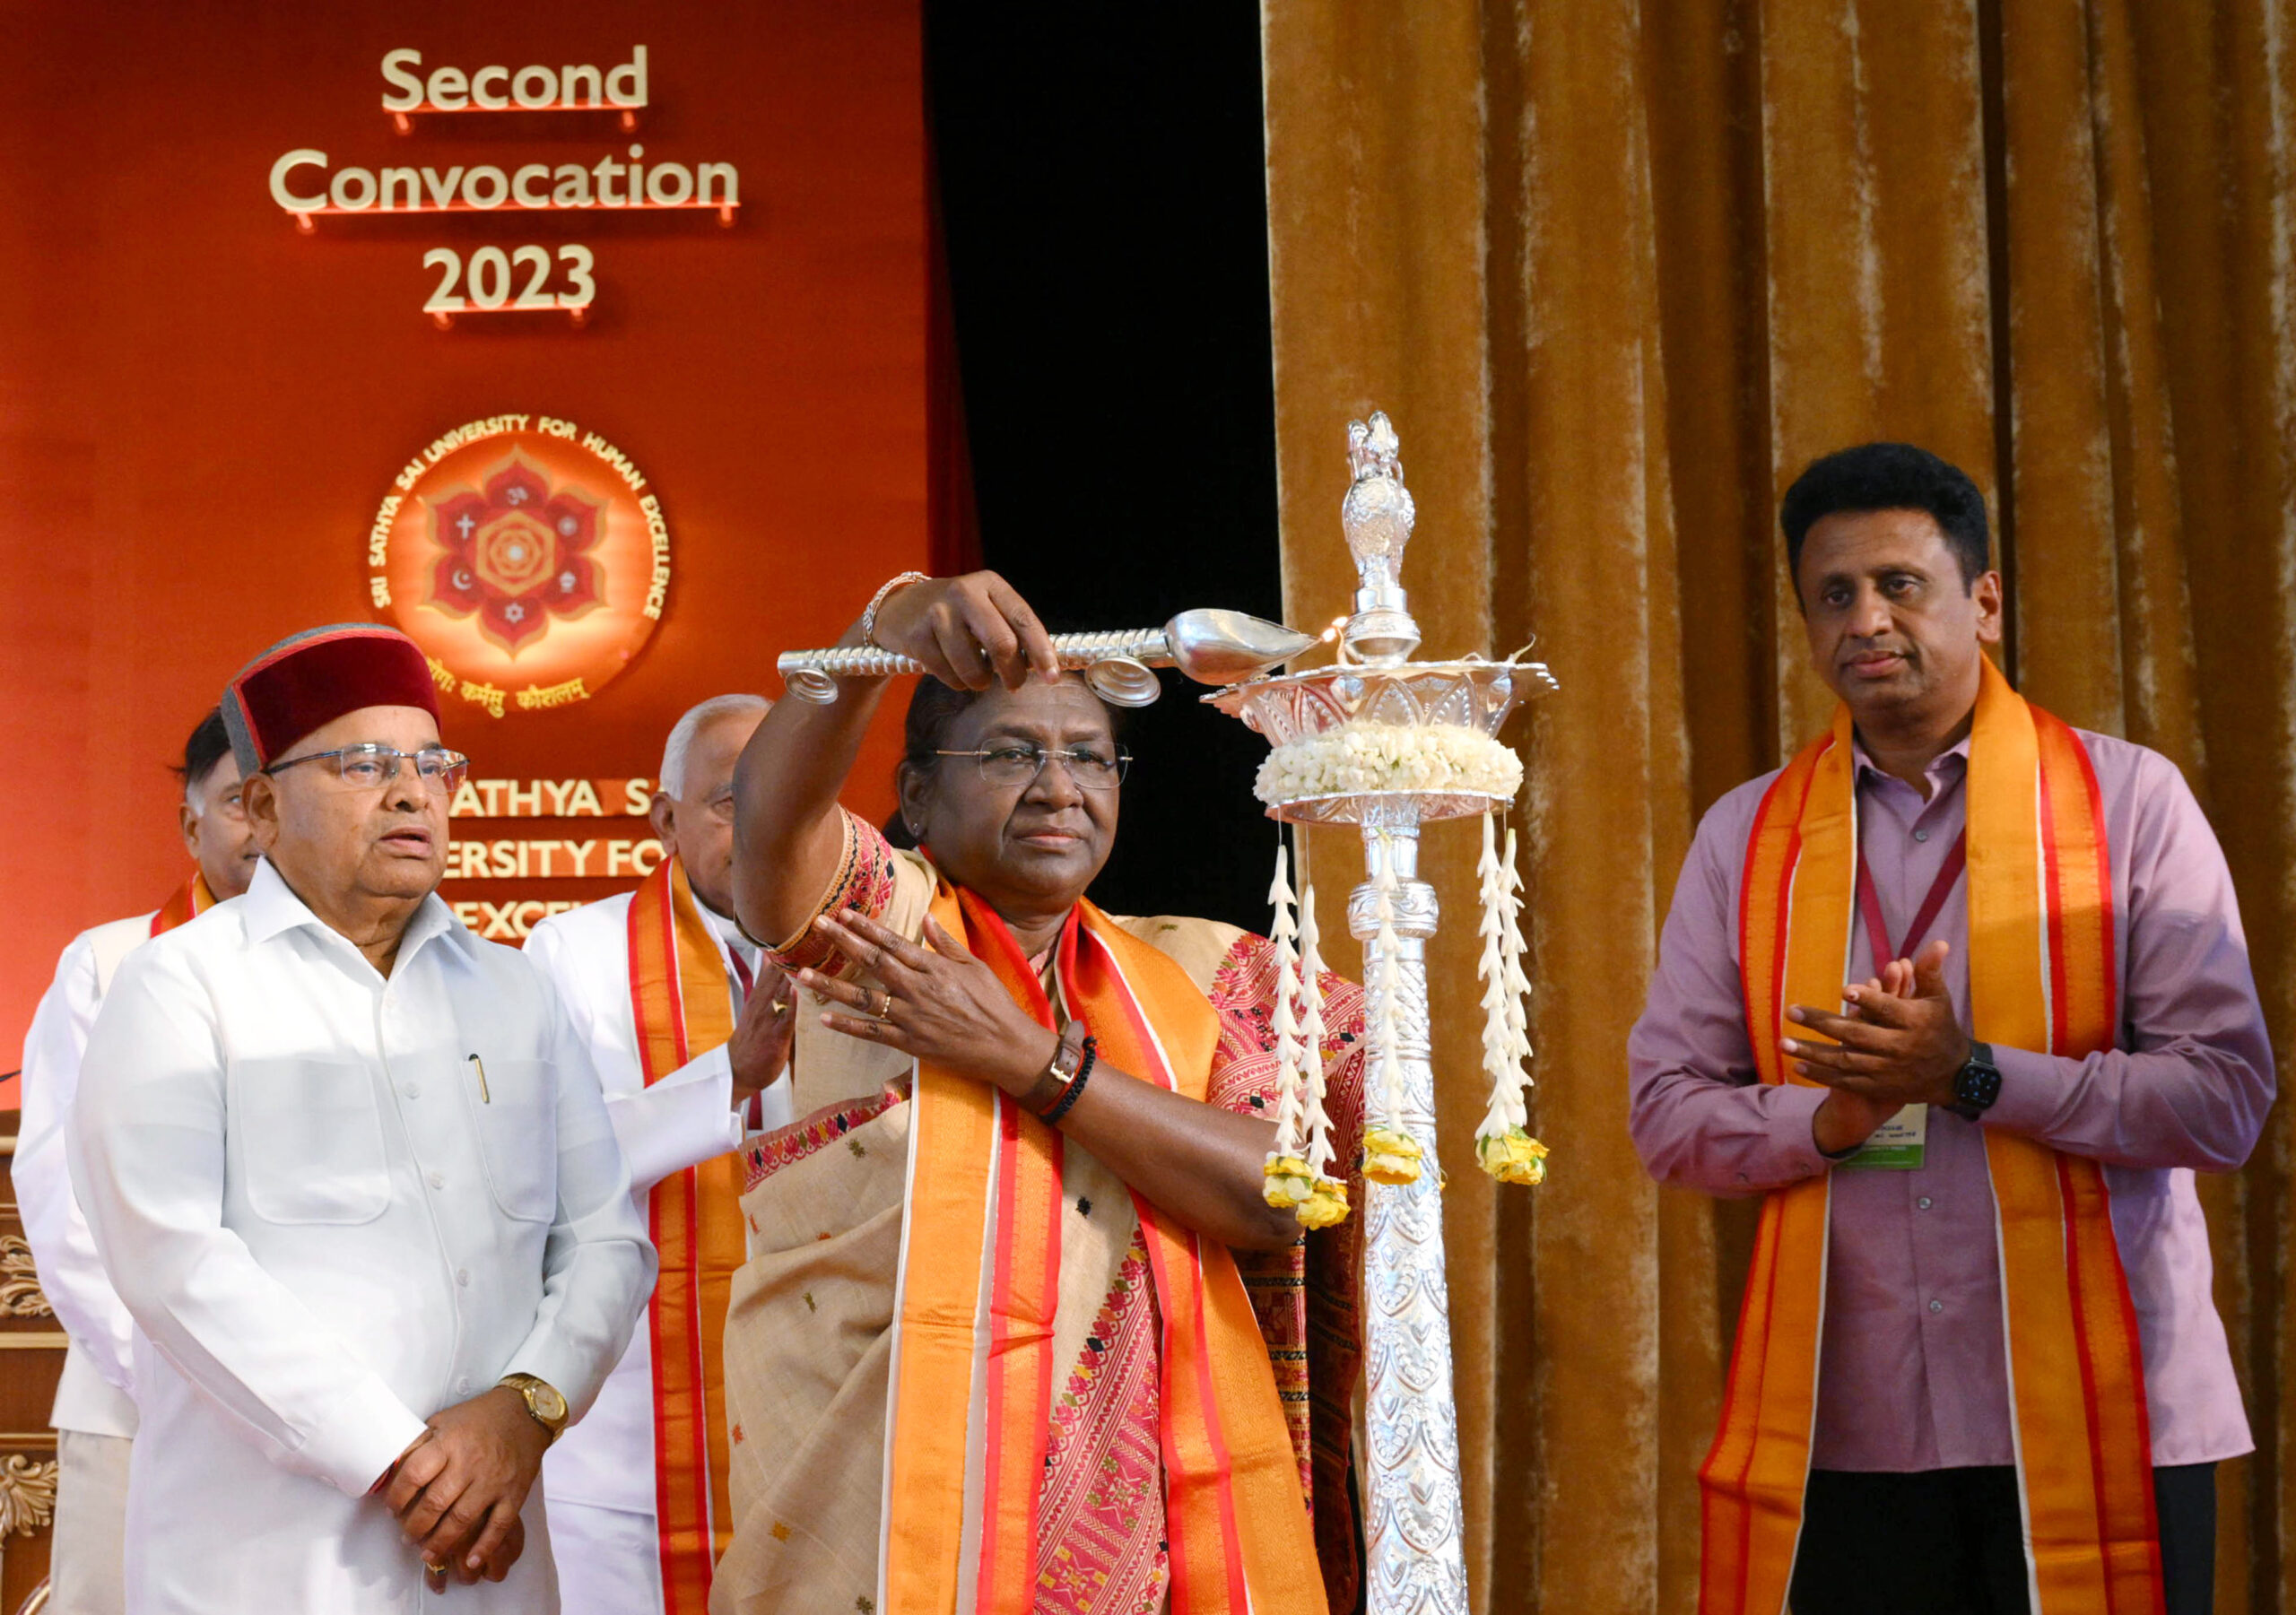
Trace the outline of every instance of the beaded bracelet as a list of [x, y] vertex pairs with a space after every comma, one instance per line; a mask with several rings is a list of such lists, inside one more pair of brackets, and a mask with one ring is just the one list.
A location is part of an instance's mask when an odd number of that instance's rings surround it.
[[1040, 1115], [1039, 1119], [1048, 1126], [1057, 1124], [1074, 1104], [1083, 1092], [1091, 1072], [1096, 1064], [1097, 1051], [1096, 1038], [1088, 1036], [1082, 1044], [1081, 1061], [1075, 1075], [1071, 1079], [1061, 1096], [1049, 1109]]

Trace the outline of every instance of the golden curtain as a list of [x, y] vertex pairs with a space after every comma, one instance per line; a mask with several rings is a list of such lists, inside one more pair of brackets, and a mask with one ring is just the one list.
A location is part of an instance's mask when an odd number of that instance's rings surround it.
[[[1328, 619], [1353, 585], [1336, 522], [1345, 421], [1377, 405], [1396, 418], [1421, 520], [1404, 574], [1432, 654], [1509, 649], [1535, 632], [1564, 689], [1519, 724], [1533, 777], [1523, 815], [1535, 960], [1535, 1128], [1556, 1151], [1545, 1188], [1499, 1189], [1465, 1165], [1479, 1111], [1470, 832], [1431, 830], [1426, 868], [1454, 904], [1432, 961], [1471, 1569], [1478, 1610], [1593, 1614], [1694, 1607], [1697, 1465], [1711, 1436], [1750, 1235], [1752, 1208], [1653, 1188], [1628, 1140], [1623, 1049], [1696, 815], [1815, 731], [1831, 701], [1807, 668], [1773, 514], [1785, 485], [1817, 454], [1881, 436], [1920, 442], [1968, 469], [1988, 492], [2013, 606], [2008, 665], [2023, 690], [2072, 722], [2155, 746], [2181, 764], [2211, 812], [2238, 880], [2259, 985], [2284, 1066], [2296, 1025], [2296, 0], [1263, 0], [1275, 368], [1287, 605], [1295, 622]], [[2204, 1183], [2226, 1315], [2259, 1452], [2222, 1470], [2219, 1609], [2246, 1615], [2296, 1608], [2296, 1354], [2289, 1336], [2292, 1125], [2282, 1106], [2245, 1173]], [[1355, 849], [1318, 831], [1324, 870]], [[1325, 881], [1333, 935], [1344, 881]]]

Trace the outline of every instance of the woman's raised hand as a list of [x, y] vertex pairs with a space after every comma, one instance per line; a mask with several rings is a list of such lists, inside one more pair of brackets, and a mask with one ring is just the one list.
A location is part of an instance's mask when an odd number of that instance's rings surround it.
[[1058, 1038], [1024, 1012], [989, 968], [928, 917], [926, 925], [929, 950], [857, 913], [848, 912], [814, 922], [837, 949], [884, 985], [880, 989], [834, 980], [811, 969], [799, 971], [798, 980], [806, 989], [858, 1013], [824, 1012], [823, 1020], [832, 1030], [889, 1046], [996, 1085], [1019, 1097], [1033, 1086], [1057, 1053]]
[[1051, 681], [1060, 674], [1048, 634], [1027, 603], [996, 572], [984, 570], [953, 577], [931, 579], [896, 589], [880, 606], [872, 636], [878, 647], [915, 658], [933, 675], [952, 688], [984, 690], [999, 681], [1009, 690], [1019, 690], [1031, 672]]

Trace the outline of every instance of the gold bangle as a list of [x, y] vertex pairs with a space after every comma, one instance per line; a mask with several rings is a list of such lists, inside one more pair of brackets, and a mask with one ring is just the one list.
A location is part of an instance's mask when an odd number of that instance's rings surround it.
[[901, 587], [916, 583], [932, 580], [929, 574], [913, 570], [903, 572], [883, 584], [871, 599], [860, 620], [861, 638], [864, 645], [873, 648], [883, 649], [874, 638], [874, 622], [882, 605], [891, 594]]

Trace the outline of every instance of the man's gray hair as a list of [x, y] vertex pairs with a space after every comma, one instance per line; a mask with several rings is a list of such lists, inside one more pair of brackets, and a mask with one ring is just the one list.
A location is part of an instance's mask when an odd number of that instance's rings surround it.
[[763, 712], [772, 704], [761, 695], [736, 693], [718, 696], [703, 701], [686, 711], [673, 726], [667, 740], [661, 766], [658, 789], [674, 798], [683, 798], [686, 762], [692, 741], [702, 727], [720, 716], [737, 713]]

